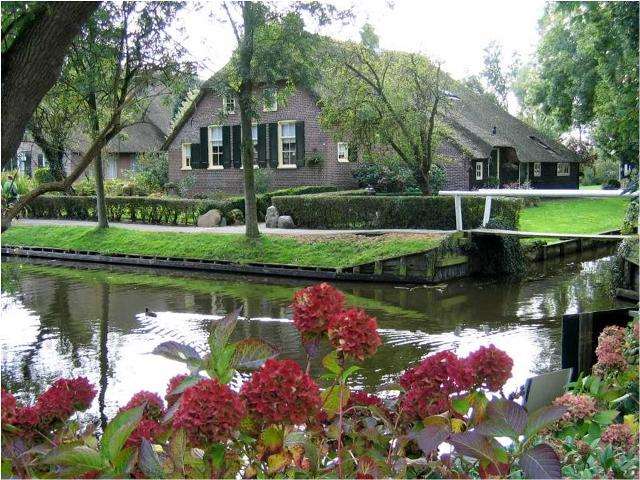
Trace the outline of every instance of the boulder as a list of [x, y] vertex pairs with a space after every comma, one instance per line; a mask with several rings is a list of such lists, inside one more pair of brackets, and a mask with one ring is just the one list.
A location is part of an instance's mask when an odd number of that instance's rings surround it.
[[285, 215], [281, 216], [279, 216], [277, 222], [277, 227], [280, 228], [287, 229], [291, 229], [295, 228], [295, 225], [293, 221], [291, 216]]
[[244, 222], [244, 216], [243, 212], [239, 209], [233, 209], [228, 213], [227, 217], [228, 219], [228, 223], [232, 225], [242, 225]]
[[213, 209], [198, 217], [197, 226], [207, 228], [220, 226], [219, 225], [222, 219], [222, 215], [220, 211], [216, 209]]
[[276, 207], [272, 205], [267, 208], [265, 218], [266, 228], [276, 228], [278, 225], [278, 221], [279, 213]]

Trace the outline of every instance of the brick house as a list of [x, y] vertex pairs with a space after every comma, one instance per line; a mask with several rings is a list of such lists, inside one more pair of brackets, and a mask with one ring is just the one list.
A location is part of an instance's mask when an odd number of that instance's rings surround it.
[[[440, 145], [439, 152], [447, 179], [444, 189], [475, 189], [494, 183], [497, 178], [501, 186], [529, 181], [534, 188], [578, 188], [579, 157], [557, 142], [552, 141], [485, 98], [459, 86], [455, 92], [449, 92], [450, 106], [441, 118], [450, 126], [450, 134]], [[256, 92], [263, 100], [259, 118], [253, 127], [255, 169], [269, 171], [271, 178], [270, 189], [307, 185], [333, 185], [344, 189], [357, 187], [352, 172], [355, 162], [362, 159], [346, 141], [336, 141], [320, 125], [319, 95], [300, 88], [292, 94], [284, 105], [265, 101], [273, 95]], [[218, 191], [239, 194], [244, 190], [240, 156], [240, 120], [236, 100], [232, 97], [221, 98], [206, 81], [192, 103], [174, 127], [162, 147], [169, 154], [169, 180], [176, 183], [189, 174], [195, 178], [194, 190], [198, 192]]]

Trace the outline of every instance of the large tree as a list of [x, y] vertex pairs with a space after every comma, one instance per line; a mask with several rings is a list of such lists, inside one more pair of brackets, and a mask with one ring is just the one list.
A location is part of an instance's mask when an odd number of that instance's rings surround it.
[[337, 138], [348, 139], [352, 144], [364, 147], [366, 151], [391, 152], [413, 171], [418, 185], [425, 194], [431, 194], [431, 170], [444, 127], [439, 120], [449, 101], [447, 85], [450, 81], [438, 65], [434, 65], [422, 55], [380, 50], [376, 33], [369, 24], [362, 28], [360, 44], [334, 44], [329, 46], [326, 56], [329, 61], [323, 81], [322, 123], [334, 131]]
[[527, 115], [536, 118], [543, 118], [545, 123], [560, 131], [568, 132], [578, 130], [592, 134], [600, 157], [638, 164], [638, 33], [638, 2], [618, 2], [553, 2], [548, 4], [540, 23], [542, 36], [537, 52], [537, 62], [528, 68], [528, 74], [520, 86], [519, 94]]
[[72, 166], [70, 173], [62, 179], [40, 185], [22, 197], [13, 205], [2, 210], [2, 228], [8, 228], [11, 219], [39, 195], [53, 191], [66, 191], [101, 153], [105, 145], [126, 127], [143, 121], [152, 95], [157, 95], [183, 78], [183, 72], [191, 70], [191, 64], [180, 60], [185, 56], [182, 48], [171, 36], [168, 28], [181, 4], [171, 2], [124, 2], [103, 4], [83, 31], [65, 64], [65, 71], [61, 81], [52, 94], [64, 93], [64, 99], [82, 107], [84, 122], [76, 125], [88, 138], [86, 150], [79, 162]]
[[26, 125], [43, 97], [55, 83], [60, 73], [64, 59], [70, 44], [90, 15], [97, 9], [99, 2], [2, 2], [2, 73], [1, 100], [3, 113], [1, 123], [1, 154], [3, 166], [14, 157], [25, 130]]
[[282, 102], [296, 88], [309, 86], [316, 81], [319, 71], [314, 61], [314, 38], [304, 30], [303, 14], [311, 15], [321, 26], [336, 18], [344, 18], [350, 15], [350, 11], [340, 11], [331, 5], [314, 2], [295, 2], [289, 8], [283, 9], [275, 4], [265, 2], [242, 1], [224, 3], [224, 7], [236, 38], [238, 46], [224, 75], [220, 76], [216, 87], [221, 94], [232, 94], [238, 99], [241, 128], [241, 155], [244, 179], [246, 236], [252, 240], [259, 236], [253, 165], [253, 144], [250, 124], [259, 116], [263, 87], [277, 87], [277, 97]]

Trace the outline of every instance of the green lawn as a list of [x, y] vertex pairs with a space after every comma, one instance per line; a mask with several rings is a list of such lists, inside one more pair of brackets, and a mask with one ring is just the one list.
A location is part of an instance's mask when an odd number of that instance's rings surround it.
[[110, 228], [102, 231], [87, 227], [41, 226], [15, 226], [2, 234], [2, 245], [23, 246], [33, 246], [92, 251], [107, 254], [114, 253], [224, 260], [245, 263], [249, 262], [325, 267], [345, 267], [424, 250], [438, 246], [444, 237], [393, 234], [371, 237], [350, 235], [345, 237], [297, 238], [286, 236], [262, 236], [258, 241], [250, 243], [240, 234], [181, 233], [144, 232], [127, 229]]
[[567, 233], [596, 233], [620, 228], [622, 223], [629, 200], [625, 198], [601, 198], [597, 199], [583, 198], [574, 198], [570, 199], [542, 200], [538, 206], [525, 208], [521, 213], [519, 230], [523, 231]]

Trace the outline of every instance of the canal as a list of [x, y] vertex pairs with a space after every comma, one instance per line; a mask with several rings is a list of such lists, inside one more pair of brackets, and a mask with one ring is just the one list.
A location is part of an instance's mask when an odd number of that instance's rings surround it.
[[[294, 291], [310, 283], [284, 279], [198, 274], [171, 271], [4, 258], [2, 265], [2, 325], [0, 340], [2, 351], [2, 384], [26, 400], [42, 391], [57, 377], [85, 375], [99, 387], [99, 398], [88, 415], [110, 415], [135, 392], [144, 389], [164, 394], [168, 378], [184, 371], [180, 364], [149, 354], [156, 344], [168, 340], [182, 341], [204, 351], [209, 321], [243, 304], [246, 317], [239, 322], [235, 337], [261, 337], [279, 348], [281, 357], [305, 362], [299, 336], [293, 327], [289, 305]], [[350, 305], [362, 307], [377, 317], [383, 344], [353, 380], [372, 391], [396, 378], [397, 374], [431, 352], [450, 348], [462, 355], [490, 342], [509, 353], [514, 360], [514, 375], [507, 389], [515, 389], [530, 375], [559, 368], [561, 316], [565, 313], [611, 308], [618, 305], [611, 290], [611, 257], [595, 258], [579, 257], [545, 265], [543, 270], [533, 271], [525, 281], [469, 279], [433, 286], [406, 286], [363, 283], [339, 283]], [[145, 306], [158, 316], [145, 316]], [[312, 366], [315, 374], [321, 370], [318, 362]]]

